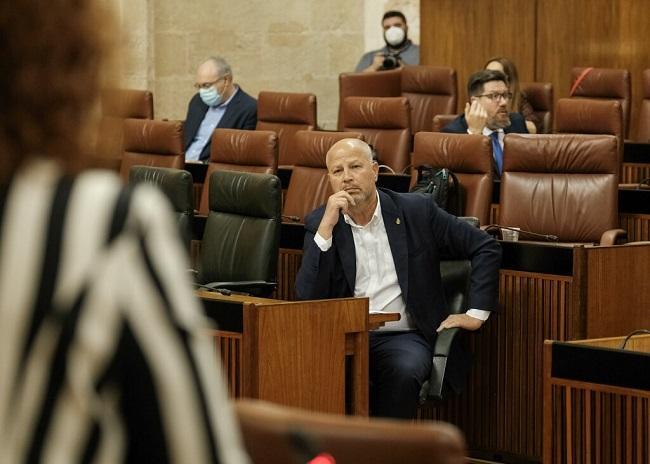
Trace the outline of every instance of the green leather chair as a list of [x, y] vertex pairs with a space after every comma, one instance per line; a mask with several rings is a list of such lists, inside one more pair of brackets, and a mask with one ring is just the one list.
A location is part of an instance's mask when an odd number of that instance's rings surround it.
[[199, 258], [197, 280], [200, 285], [213, 289], [234, 292], [242, 292], [258, 296], [269, 296], [276, 287], [276, 273], [281, 222], [281, 183], [277, 176], [269, 174], [261, 174], [232, 171], [215, 171], [209, 178], [209, 211], [205, 226]]
[[180, 169], [143, 166], [132, 166], [129, 171], [129, 184], [136, 184], [142, 182], [152, 184], [160, 188], [165, 195], [170, 201], [177, 220], [182, 239], [189, 251], [194, 215], [193, 177], [189, 172]]

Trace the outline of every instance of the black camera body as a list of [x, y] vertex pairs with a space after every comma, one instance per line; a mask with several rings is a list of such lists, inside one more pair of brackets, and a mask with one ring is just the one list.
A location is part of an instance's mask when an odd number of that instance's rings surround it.
[[399, 53], [388, 53], [384, 55], [384, 59], [382, 65], [382, 70], [391, 70], [399, 67], [401, 62], [399, 57]]

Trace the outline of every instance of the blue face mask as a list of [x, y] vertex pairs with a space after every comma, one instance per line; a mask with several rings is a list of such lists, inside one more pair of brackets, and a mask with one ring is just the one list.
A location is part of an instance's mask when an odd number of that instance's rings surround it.
[[205, 104], [212, 107], [217, 106], [223, 101], [223, 97], [214, 86], [210, 86], [208, 89], [200, 88], [199, 93], [200, 97]]

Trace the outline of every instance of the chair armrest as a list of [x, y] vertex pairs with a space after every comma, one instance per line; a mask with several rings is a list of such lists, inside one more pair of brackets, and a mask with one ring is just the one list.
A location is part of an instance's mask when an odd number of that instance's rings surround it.
[[278, 283], [258, 280], [251, 281], [220, 282], [211, 282], [202, 285], [205, 287], [216, 290], [223, 290], [223, 289], [232, 291], [233, 293], [248, 294], [256, 296], [269, 296], [276, 288]]
[[601, 237], [600, 242], [600, 246], [610, 246], [627, 242], [627, 232], [623, 229], [611, 229], [604, 232]]
[[461, 330], [460, 328], [443, 329], [437, 336], [433, 351], [433, 356], [431, 374], [429, 380], [424, 382], [419, 395], [421, 405], [429, 398], [439, 400], [443, 400], [443, 389], [447, 365], [453, 344]]

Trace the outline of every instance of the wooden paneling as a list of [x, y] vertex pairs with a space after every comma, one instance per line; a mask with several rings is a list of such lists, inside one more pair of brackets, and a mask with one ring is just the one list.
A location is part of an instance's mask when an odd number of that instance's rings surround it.
[[632, 78], [632, 94], [633, 98], [631, 134], [635, 133], [636, 122], [642, 96], [641, 72], [650, 65], [647, 32], [650, 28], [650, 18], [647, 0], [576, 0], [569, 2], [562, 0], [537, 0], [537, 80], [553, 82], [556, 98], [567, 97], [570, 89], [570, 69], [575, 66], [588, 66], [612, 68], [624, 68], [630, 70]]
[[280, 248], [279, 252], [277, 274], [278, 287], [274, 293], [274, 298], [291, 301], [295, 300], [295, 279], [302, 260], [302, 250], [294, 249]]
[[628, 232], [628, 241], [650, 241], [650, 215], [646, 214], [634, 214], [620, 213], [619, 215], [620, 227]]
[[511, 58], [518, 66], [521, 81], [544, 81], [553, 83], [555, 99], [567, 97], [570, 87], [570, 69], [575, 66], [591, 66], [629, 69], [632, 77], [632, 113], [630, 135], [635, 134], [642, 93], [641, 71], [650, 67], [650, 49], [647, 38], [650, 22], [647, 0], [506, 0], [502, 1], [486, 0], [421, 0], [421, 64], [451, 66], [458, 71], [460, 109], [466, 100], [465, 86], [469, 75], [481, 67], [490, 56], [500, 54]]
[[536, 0], [422, 0], [420, 4], [421, 14], [421, 64], [449, 66], [457, 70], [459, 93], [458, 105], [460, 113], [467, 100], [466, 83], [470, 75], [481, 68], [490, 57], [500, 55], [512, 58], [518, 66], [520, 81], [533, 81], [535, 76], [534, 60]]
[[[625, 162], [622, 164], [621, 179], [620, 183], [627, 184], [631, 184], [638, 183], [643, 180], [650, 178], [650, 165], [647, 163], [633, 163]], [[649, 65], [650, 67], [650, 60]]]

